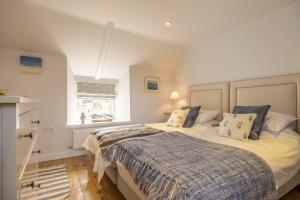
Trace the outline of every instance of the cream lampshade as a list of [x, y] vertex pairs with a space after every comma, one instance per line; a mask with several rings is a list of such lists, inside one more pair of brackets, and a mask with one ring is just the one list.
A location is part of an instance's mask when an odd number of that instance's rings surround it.
[[176, 100], [180, 99], [180, 96], [178, 92], [177, 91], [173, 91], [170, 96], [170, 100], [174, 101], [173, 102], [173, 107], [176, 108]]
[[173, 91], [170, 96], [170, 99], [173, 100], [178, 100], [180, 97], [179, 93], [177, 91]]

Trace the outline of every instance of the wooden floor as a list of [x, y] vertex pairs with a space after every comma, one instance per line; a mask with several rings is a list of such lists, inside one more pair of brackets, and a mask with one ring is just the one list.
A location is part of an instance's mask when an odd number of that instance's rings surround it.
[[[110, 181], [108, 177], [105, 176], [102, 180], [100, 184], [97, 183], [97, 178], [96, 174], [92, 172], [91, 168], [92, 164], [90, 160], [89, 160], [87, 156], [79, 156], [81, 157], [76, 157], [44, 162], [40, 163], [41, 168], [53, 166], [58, 165], [65, 164], [67, 169], [70, 182], [71, 192], [71, 196], [67, 200], [125, 200], [121, 193], [118, 190], [114, 184]], [[281, 200], [300, 200], [300, 192], [295, 189], [291, 191], [291, 192], [284, 196]]]
[[65, 164], [68, 173], [70, 184], [71, 192], [71, 196], [67, 200], [125, 200], [125, 199], [115, 186], [109, 179], [108, 177], [104, 176], [100, 183], [101, 184], [97, 183], [97, 178], [96, 173], [93, 173], [91, 169], [92, 164], [90, 160], [89, 160], [87, 156], [79, 156], [81, 157], [76, 157], [57, 160], [44, 162], [40, 163], [40, 168], [43, 168], [52, 166]]

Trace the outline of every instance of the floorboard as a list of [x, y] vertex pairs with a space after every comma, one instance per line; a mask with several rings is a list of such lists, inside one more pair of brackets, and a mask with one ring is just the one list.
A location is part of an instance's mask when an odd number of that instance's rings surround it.
[[65, 164], [68, 173], [70, 185], [71, 192], [71, 196], [66, 199], [70, 200], [125, 200], [121, 193], [117, 190], [116, 186], [112, 184], [108, 177], [105, 176], [102, 180], [100, 184], [97, 183], [97, 174], [92, 172], [91, 168], [91, 164], [87, 156], [79, 156], [81, 157], [76, 157], [56, 160], [43, 162], [39, 163], [39, 167], [42, 168], [59, 165]]
[[[75, 157], [51, 161], [41, 162], [38, 167], [42, 168], [65, 164], [68, 173], [70, 184], [71, 192], [71, 196], [66, 199], [70, 200], [125, 200], [125, 199], [114, 184], [111, 182], [107, 176], [104, 176], [99, 185], [97, 182], [97, 174], [92, 172], [92, 164], [88, 156], [78, 156], [80, 157]], [[283, 200], [300, 200], [300, 190], [296, 188], [280, 199]]]

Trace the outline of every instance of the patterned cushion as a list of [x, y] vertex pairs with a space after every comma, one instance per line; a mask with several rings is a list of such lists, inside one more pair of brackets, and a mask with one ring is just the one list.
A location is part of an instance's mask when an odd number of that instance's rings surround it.
[[191, 128], [194, 124], [198, 116], [201, 106], [197, 106], [195, 107], [183, 107], [182, 110], [189, 109], [189, 111], [185, 121], [184, 122], [183, 127], [187, 128]]
[[256, 113], [257, 115], [256, 119], [253, 124], [249, 138], [254, 140], [258, 140], [265, 120], [265, 118], [271, 106], [269, 105], [264, 105], [262, 106], [235, 106], [233, 112], [235, 114], [243, 114], [252, 113]]
[[167, 122], [167, 126], [176, 127], [182, 127], [184, 123], [186, 118], [189, 111], [189, 109], [185, 109], [187, 110], [174, 110], [171, 115]]
[[256, 113], [248, 114], [236, 114], [224, 113], [224, 118], [220, 125], [219, 135], [221, 136], [228, 137], [240, 140], [247, 141], [250, 134], [251, 128], [257, 116], [257, 114]]

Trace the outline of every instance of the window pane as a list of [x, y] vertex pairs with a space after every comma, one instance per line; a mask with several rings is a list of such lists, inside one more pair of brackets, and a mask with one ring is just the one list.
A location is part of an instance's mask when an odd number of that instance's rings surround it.
[[[115, 102], [116, 96], [115, 89], [115, 85], [111, 84], [97, 84], [77, 82], [76, 86], [77, 96], [77, 117], [79, 122], [81, 115], [83, 112], [86, 118], [85, 122], [88, 123], [100, 122], [111, 121], [115, 119]], [[81, 90], [77, 90], [80, 85]]]
[[85, 114], [86, 118], [86, 122], [90, 123], [95, 122], [112, 121], [115, 117], [115, 99], [110, 99], [102, 98], [104, 99], [98, 98], [92, 98], [94, 97], [89, 98], [87, 97], [83, 98], [79, 97], [78, 99], [77, 97], [77, 109], [78, 113], [77, 115], [80, 120], [80, 116], [82, 112]]

